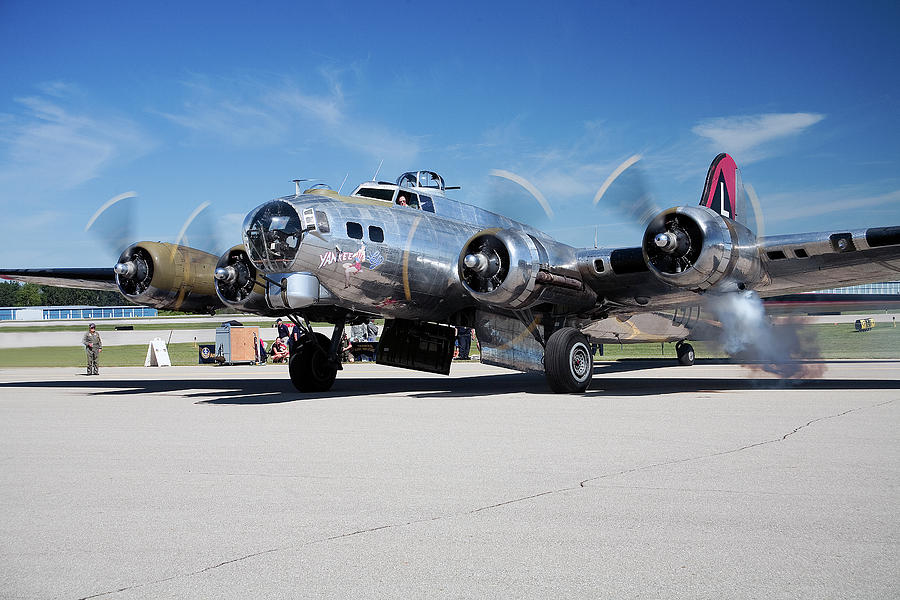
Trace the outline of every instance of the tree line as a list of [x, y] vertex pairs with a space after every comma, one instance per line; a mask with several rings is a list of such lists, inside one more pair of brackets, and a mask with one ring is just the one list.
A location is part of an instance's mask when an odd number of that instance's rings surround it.
[[118, 306], [134, 305], [118, 292], [114, 291], [92, 290], [55, 287], [30, 283], [22, 284], [11, 282], [0, 282], [0, 306], [66, 306], [75, 305], [98, 306]]

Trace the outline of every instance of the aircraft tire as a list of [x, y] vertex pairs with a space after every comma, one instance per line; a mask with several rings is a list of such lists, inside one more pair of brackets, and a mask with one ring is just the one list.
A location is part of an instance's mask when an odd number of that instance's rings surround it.
[[676, 351], [679, 364], [683, 366], [693, 366], [695, 359], [695, 353], [691, 344], [685, 343], [676, 344]]
[[556, 393], [580, 393], [585, 391], [591, 382], [593, 371], [593, 359], [590, 347], [586, 337], [573, 327], [565, 327], [552, 333], [546, 343], [544, 363], [546, 378], [551, 389]]
[[291, 381], [298, 391], [307, 393], [328, 391], [335, 381], [337, 370], [335, 366], [329, 363], [327, 353], [321, 349], [330, 347], [330, 340], [324, 335], [316, 333], [317, 341], [310, 340], [298, 346], [296, 352], [291, 355], [289, 363], [289, 370]]

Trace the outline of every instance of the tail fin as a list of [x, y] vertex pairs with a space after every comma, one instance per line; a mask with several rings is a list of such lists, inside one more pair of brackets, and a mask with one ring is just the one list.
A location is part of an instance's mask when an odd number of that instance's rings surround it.
[[733, 220], [738, 221], [737, 209], [740, 181], [737, 171], [737, 165], [731, 156], [725, 153], [721, 153], [712, 161], [701, 198], [700, 205], [708, 207], [720, 214]]

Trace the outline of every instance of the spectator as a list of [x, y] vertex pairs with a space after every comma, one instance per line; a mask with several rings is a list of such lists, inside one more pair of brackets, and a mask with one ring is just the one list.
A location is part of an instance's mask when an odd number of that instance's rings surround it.
[[99, 375], [98, 365], [99, 355], [102, 350], [102, 342], [94, 323], [90, 323], [88, 332], [84, 334], [82, 342], [85, 348], [87, 361], [87, 371], [86, 375]]
[[377, 325], [372, 321], [370, 319], [366, 319], [366, 339], [371, 342], [375, 342], [378, 334], [379, 329]]
[[458, 359], [461, 360], [469, 360], [470, 358], [469, 354], [470, 350], [472, 337], [471, 328], [467, 327], [456, 327], [457, 338], [457, 342], [459, 350]]
[[277, 336], [283, 340], [286, 344], [290, 334], [290, 330], [286, 324], [285, 325], [280, 317], [276, 321], [275, 326], [277, 329]]
[[281, 338], [276, 338], [271, 345], [270, 351], [273, 363], [284, 363], [289, 357], [289, 351], [287, 346]]
[[341, 358], [342, 362], [355, 362], [355, 359], [351, 350], [352, 348], [352, 343], [346, 333], [347, 332], [343, 332], [341, 339]]

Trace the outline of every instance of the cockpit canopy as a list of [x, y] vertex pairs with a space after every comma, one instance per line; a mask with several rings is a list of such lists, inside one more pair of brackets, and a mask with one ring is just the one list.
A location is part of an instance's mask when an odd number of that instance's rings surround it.
[[295, 208], [289, 203], [282, 200], [275, 200], [262, 205], [253, 211], [245, 218], [243, 226], [243, 239], [250, 258], [256, 267], [269, 272], [276, 272], [288, 269], [293, 263], [300, 245], [304, 229], [302, 222]]
[[397, 185], [401, 187], [420, 188], [427, 188], [439, 190], [442, 192], [446, 189], [443, 178], [435, 172], [431, 171], [404, 172], [397, 180]]

